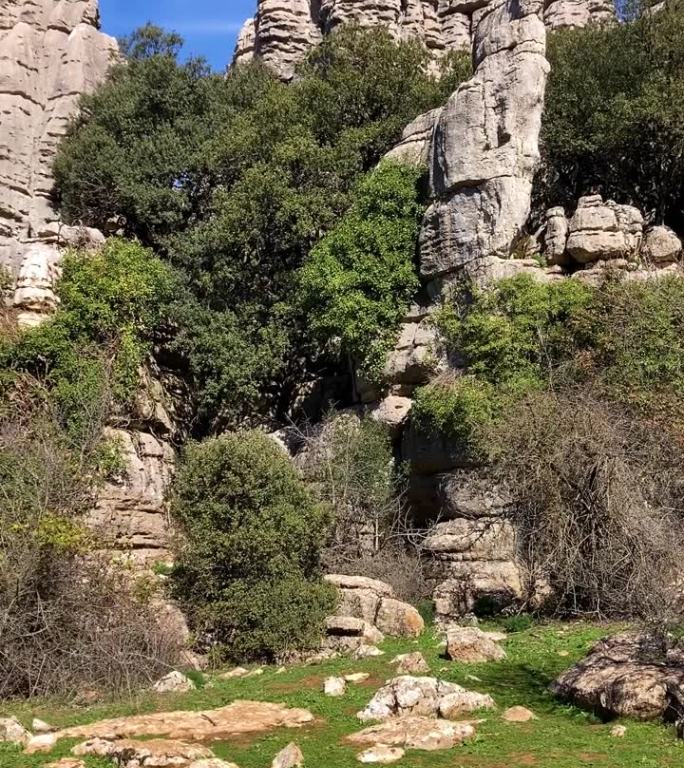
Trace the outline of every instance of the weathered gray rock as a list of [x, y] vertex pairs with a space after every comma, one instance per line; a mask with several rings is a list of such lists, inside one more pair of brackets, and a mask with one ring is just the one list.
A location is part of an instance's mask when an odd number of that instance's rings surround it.
[[57, 144], [66, 131], [69, 119], [76, 111], [80, 95], [90, 91], [104, 78], [117, 48], [115, 40], [98, 30], [98, 0], [5, 0], [0, 9], [0, 113], [2, 117], [0, 142], [0, 263], [16, 275], [27, 256], [26, 244], [41, 238], [54, 239], [56, 216], [49, 199], [53, 183], [51, 167]]
[[344, 678], [340, 677], [329, 677], [325, 679], [323, 689], [325, 695], [329, 697], [342, 697], [346, 692], [346, 686], [347, 684]]
[[472, 724], [453, 722], [439, 718], [409, 715], [390, 719], [376, 725], [371, 726], [352, 736], [347, 737], [346, 741], [354, 746], [382, 745], [429, 751], [450, 749], [475, 735], [475, 728]]
[[681, 664], [680, 652], [672, 642], [646, 633], [626, 632], [603, 640], [596, 644], [584, 659], [561, 675], [552, 686], [552, 691], [558, 696], [577, 705], [608, 716], [631, 717], [644, 720], [660, 718], [671, 713], [682, 713], [684, 709], [684, 668]]
[[370, 409], [370, 415], [373, 420], [386, 426], [392, 438], [397, 437], [408, 417], [413, 402], [410, 398], [391, 394]]
[[646, 231], [642, 247], [641, 254], [644, 259], [657, 265], [672, 263], [680, 260], [682, 255], [682, 242], [679, 238], [670, 228], [663, 226], [655, 226]]
[[9, 743], [19, 745], [24, 745], [28, 743], [31, 737], [30, 733], [20, 722], [16, 717], [5, 717], [0, 719], [0, 743]]
[[555, 207], [548, 210], [546, 214], [546, 224], [544, 236], [544, 254], [549, 263], [567, 267], [572, 261], [566, 253], [567, 242], [569, 230], [569, 223], [565, 215], [565, 210], [561, 207]]
[[304, 765], [304, 757], [299, 747], [293, 742], [291, 742], [277, 754], [272, 763], [271, 768], [299, 768]]
[[100, 536], [105, 547], [127, 553], [138, 563], [143, 564], [168, 559], [170, 530], [169, 519], [165, 499], [166, 491], [172, 475], [174, 463], [174, 451], [170, 445], [147, 432], [105, 428], [105, 437], [118, 447], [124, 469], [120, 476], [105, 483], [99, 491], [96, 505], [88, 515], [87, 522]]
[[437, 108], [419, 116], [404, 129], [400, 143], [395, 146], [385, 155], [385, 159], [393, 160], [401, 163], [419, 166], [428, 166], [431, 145], [434, 129], [441, 113], [441, 108]]
[[486, 633], [475, 627], [468, 627], [452, 626], [447, 630], [446, 639], [446, 654], [449, 659], [463, 663], [479, 663], [503, 660], [506, 656], [505, 651], [493, 640]]
[[573, 28], [583, 28], [592, 24], [603, 24], [615, 22], [616, 18], [615, 6], [612, 0], [546, 0], [544, 15], [545, 23], [548, 29]]
[[600, 260], [623, 259], [636, 259], [641, 245], [643, 232], [643, 217], [640, 211], [633, 206], [619, 205], [611, 201], [604, 202], [599, 194], [580, 198], [576, 211], [569, 223], [569, 234], [567, 242], [567, 254], [578, 264], [589, 264]]
[[147, 741], [138, 741], [130, 739], [110, 740], [95, 738], [74, 747], [71, 753], [77, 756], [93, 756], [107, 758], [113, 761], [121, 768], [188, 768], [199, 760], [212, 759], [212, 752], [206, 747], [182, 741], [167, 739], [151, 739]]
[[366, 764], [390, 764], [401, 760], [405, 754], [405, 750], [400, 747], [391, 747], [380, 744], [362, 751], [357, 756], [357, 761]]
[[192, 680], [180, 672], [175, 670], [170, 672], [159, 680], [153, 686], [153, 690], [157, 693], [183, 693], [195, 689], [196, 686]]
[[423, 655], [418, 651], [411, 653], [401, 654], [395, 657], [390, 663], [396, 664], [396, 671], [398, 675], [423, 675], [429, 673], [430, 669], [428, 664]]
[[405, 322], [401, 327], [398, 339], [393, 350], [389, 353], [383, 370], [382, 377], [388, 384], [415, 385], [427, 383], [438, 367], [439, 361], [437, 350], [437, 334], [429, 319], [416, 322]]
[[481, 709], [492, 708], [496, 705], [490, 696], [469, 691], [455, 684], [431, 677], [416, 677], [404, 675], [392, 679], [379, 689], [364, 710], [357, 715], [361, 721], [383, 721], [388, 719], [410, 715], [415, 716], [453, 718]]
[[545, 29], [540, 17], [542, 3], [531, 0], [520, 3], [509, 0], [502, 0], [485, 5], [473, 15], [473, 52], [475, 71], [473, 78], [459, 87], [441, 112], [435, 128], [431, 153], [431, 189], [435, 200], [426, 213], [420, 238], [421, 272], [427, 279], [454, 272], [487, 256], [508, 256], [529, 215], [533, 174], [539, 157], [538, 142], [548, 66], [545, 56]]

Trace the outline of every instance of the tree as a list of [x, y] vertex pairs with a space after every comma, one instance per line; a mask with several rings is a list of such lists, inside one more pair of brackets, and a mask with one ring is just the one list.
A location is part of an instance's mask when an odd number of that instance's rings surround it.
[[173, 575], [174, 591], [185, 607], [200, 638], [210, 638], [216, 656], [237, 659], [261, 658], [272, 659], [283, 652], [316, 646], [321, 636], [324, 617], [335, 607], [332, 591], [320, 579], [319, 556], [329, 522], [327, 510], [313, 500], [287, 455], [277, 443], [260, 431], [228, 434], [188, 446], [173, 485], [172, 512], [182, 526], [184, 536]]

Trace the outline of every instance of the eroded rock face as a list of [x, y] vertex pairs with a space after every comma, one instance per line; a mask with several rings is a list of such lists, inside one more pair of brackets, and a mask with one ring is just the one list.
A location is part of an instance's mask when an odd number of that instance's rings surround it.
[[607, 24], [615, 22], [616, 18], [615, 5], [611, 0], [549, 0], [545, 3], [544, 18], [546, 26], [553, 30], [563, 28], [582, 28], [592, 24]]
[[59, 140], [64, 135], [69, 118], [76, 112], [80, 95], [90, 91], [103, 79], [117, 50], [116, 40], [100, 32], [97, 0], [4, 0], [0, 9], [0, 113], [3, 119], [0, 140], [0, 263], [16, 275], [26, 258], [26, 244], [42, 238], [54, 241], [56, 215], [49, 202], [52, 185], [51, 166]]
[[455, 684], [431, 677], [416, 677], [405, 675], [389, 680], [386, 685], [379, 689], [364, 710], [358, 713], [358, 718], [363, 721], [380, 721], [409, 715], [427, 717], [453, 719], [480, 709], [494, 708], [494, 702], [490, 696], [469, 691]]
[[542, 3], [530, 0], [521, 3], [511, 0], [491, 3], [473, 13], [473, 53], [475, 74], [450, 97], [436, 124], [431, 152], [431, 191], [435, 200], [426, 213], [420, 238], [421, 274], [429, 279], [456, 272], [486, 257], [508, 256], [529, 215], [533, 174], [539, 157], [538, 143], [548, 66], [545, 56], [546, 31], [541, 17]]
[[106, 548], [123, 552], [131, 556], [138, 564], [151, 564], [168, 558], [170, 530], [165, 494], [172, 475], [175, 458], [173, 448], [167, 443], [148, 432], [106, 428], [105, 436], [118, 451], [123, 465], [123, 471], [114, 479], [107, 482], [99, 491], [95, 507], [89, 514], [87, 522], [100, 536]]
[[93, 756], [107, 758], [113, 761], [121, 768], [187, 768], [200, 759], [209, 759], [213, 756], [211, 751], [205, 747], [177, 740], [157, 739], [142, 741], [123, 739], [111, 741], [99, 738], [95, 738], [73, 747], [72, 753], [76, 756]]
[[503, 660], [506, 656], [505, 651], [486, 633], [474, 627], [452, 627], [447, 631], [446, 640], [446, 654], [449, 659], [463, 663], [480, 663]]
[[644, 720], [662, 718], [679, 721], [684, 715], [684, 668], [681, 664], [681, 651], [670, 642], [644, 633], [626, 632], [603, 640], [596, 644], [584, 659], [561, 675], [552, 685], [552, 690], [556, 695], [581, 707], [593, 710], [602, 715], [634, 718]]
[[644, 221], [641, 212], [633, 206], [619, 205], [610, 200], [605, 203], [599, 194], [580, 198], [576, 211], [569, 223], [569, 233], [566, 248], [567, 253], [576, 263], [585, 264], [602, 260], [635, 258], [641, 246]]
[[416, 609], [412, 606], [396, 599], [392, 587], [381, 581], [359, 576], [349, 576], [333, 574], [325, 576], [325, 580], [337, 587], [339, 594], [337, 616], [361, 619], [374, 627], [383, 634], [392, 636], [415, 637], [421, 634], [424, 628], [424, 621]]

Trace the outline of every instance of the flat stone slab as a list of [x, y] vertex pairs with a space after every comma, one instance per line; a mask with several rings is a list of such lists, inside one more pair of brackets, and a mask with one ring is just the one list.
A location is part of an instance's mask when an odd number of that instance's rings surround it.
[[473, 724], [419, 716], [405, 716], [390, 719], [380, 724], [372, 726], [348, 737], [347, 742], [358, 747], [382, 745], [429, 751], [449, 749], [476, 735]]
[[313, 721], [314, 717], [308, 710], [288, 707], [279, 704], [239, 700], [221, 708], [204, 711], [175, 711], [131, 716], [104, 720], [87, 725], [62, 729], [54, 735], [59, 739], [67, 738], [88, 739], [98, 738], [110, 740], [132, 738], [143, 736], [158, 737], [193, 742], [203, 742], [227, 739], [236, 736], [267, 731], [279, 728], [297, 728]]

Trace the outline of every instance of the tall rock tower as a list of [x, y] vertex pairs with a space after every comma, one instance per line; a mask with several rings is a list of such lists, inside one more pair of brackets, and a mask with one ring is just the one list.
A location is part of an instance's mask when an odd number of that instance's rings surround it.
[[75, 114], [80, 96], [92, 90], [104, 77], [117, 52], [117, 41], [99, 31], [99, 13], [97, 0], [2, 0], [0, 7], [0, 264], [18, 279], [18, 303], [27, 302], [25, 309], [41, 311], [41, 304], [49, 304], [51, 282], [58, 258], [56, 243], [59, 231], [58, 218], [51, 205], [50, 196], [53, 183], [51, 167], [59, 140], [65, 133], [70, 117]]

